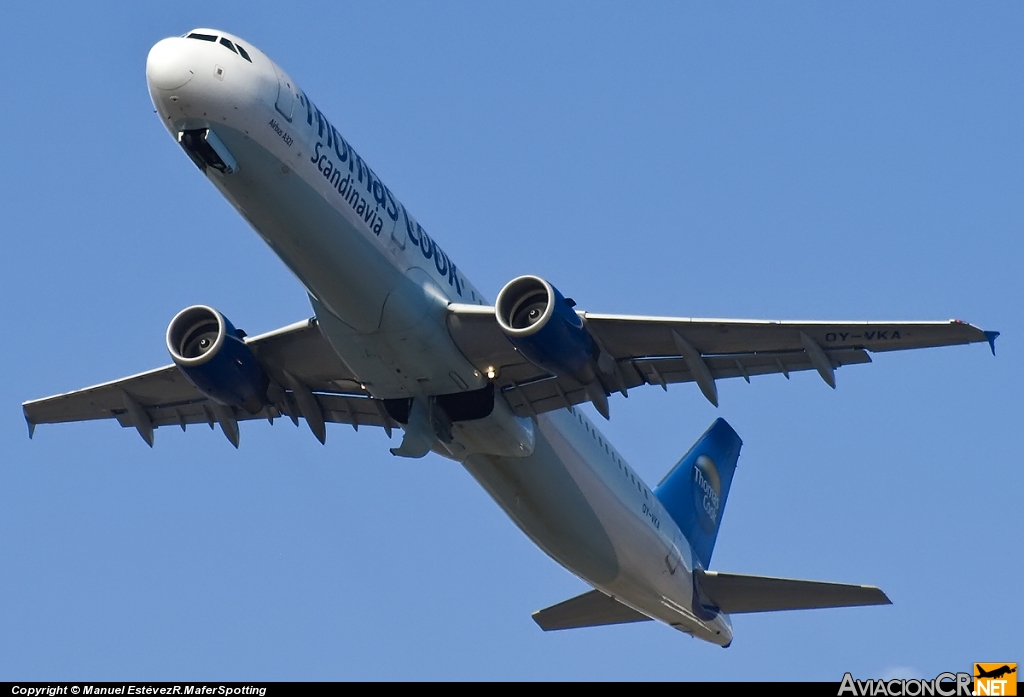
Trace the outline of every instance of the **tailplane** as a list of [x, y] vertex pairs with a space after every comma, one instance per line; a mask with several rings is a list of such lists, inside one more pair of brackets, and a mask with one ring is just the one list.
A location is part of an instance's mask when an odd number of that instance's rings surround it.
[[886, 594], [875, 586], [856, 585], [714, 572], [698, 571], [695, 575], [695, 584], [700, 592], [702, 605], [715, 607], [729, 614], [892, 604]]
[[712, 425], [658, 485], [653, 492], [686, 537], [703, 568], [708, 568], [742, 443], [741, 439], [724, 419], [719, 418]]
[[650, 621], [650, 618], [630, 608], [598, 590], [595, 589], [548, 608], [533, 613], [533, 619], [545, 631]]

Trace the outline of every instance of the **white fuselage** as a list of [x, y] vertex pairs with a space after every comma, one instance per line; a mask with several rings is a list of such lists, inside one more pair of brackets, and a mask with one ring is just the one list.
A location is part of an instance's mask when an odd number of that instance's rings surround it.
[[[451, 340], [444, 319], [448, 302], [487, 304], [479, 292], [285, 72], [249, 43], [217, 30], [195, 30], [219, 41], [170, 37], [152, 48], [147, 65], [150, 93], [165, 126], [177, 140], [180, 131], [210, 128], [238, 164], [234, 174], [206, 170], [210, 179], [307, 289], [324, 336], [373, 397], [381, 398], [422, 398], [484, 387], [488, 379], [467, 360]], [[567, 409], [528, 419], [515, 418], [500, 396], [492, 417], [455, 424], [453, 444], [434, 443], [435, 452], [459, 460], [521, 529], [550, 556], [584, 580], [627, 605], [690, 634], [722, 646], [732, 642], [731, 625], [726, 615], [706, 612], [694, 599], [691, 547], [655, 496], [579, 409]], [[249, 60], [220, 42], [220, 36], [241, 45]]]

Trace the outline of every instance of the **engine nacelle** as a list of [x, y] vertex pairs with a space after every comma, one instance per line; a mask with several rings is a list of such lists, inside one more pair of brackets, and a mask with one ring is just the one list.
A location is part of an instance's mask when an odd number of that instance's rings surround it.
[[523, 276], [512, 280], [500, 292], [496, 301], [496, 317], [499, 324], [514, 346], [531, 362], [557, 376], [572, 376], [585, 385], [594, 380], [593, 364], [598, 349], [584, 326], [583, 321], [563, 295], [548, 282], [536, 276]]
[[191, 384], [207, 397], [223, 405], [244, 408], [251, 413], [258, 413], [265, 404], [269, 379], [250, 348], [244, 342], [241, 335], [224, 315], [207, 306], [196, 305], [185, 309], [177, 314], [168, 326], [166, 337], [167, 347], [173, 360]]

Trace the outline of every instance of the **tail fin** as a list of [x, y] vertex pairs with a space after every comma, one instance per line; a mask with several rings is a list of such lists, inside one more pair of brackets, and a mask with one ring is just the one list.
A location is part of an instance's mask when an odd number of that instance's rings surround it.
[[708, 568], [742, 443], [741, 439], [724, 419], [719, 418], [712, 425], [658, 485], [654, 493], [686, 537], [703, 568]]

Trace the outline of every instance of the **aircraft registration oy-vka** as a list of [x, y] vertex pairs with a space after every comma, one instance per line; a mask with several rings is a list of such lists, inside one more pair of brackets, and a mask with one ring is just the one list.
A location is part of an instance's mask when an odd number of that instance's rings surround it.
[[732, 643], [731, 613], [886, 604], [889, 599], [876, 587], [731, 574], [708, 570], [742, 442], [725, 420], [718, 419], [655, 488], [649, 488], [577, 406], [588, 401], [607, 419], [612, 395], [642, 386], [692, 382], [717, 406], [716, 380], [813, 369], [834, 388], [834, 370], [842, 365], [871, 362], [867, 353], [988, 341], [993, 348], [996, 335], [962, 322], [791, 322], [625, 316], [583, 312], [544, 279], [526, 274], [507, 283], [492, 306], [329, 120], [281, 68], [248, 42], [220, 30], [201, 29], [157, 43], [150, 51], [145, 71], [153, 104], [174, 140], [298, 278], [309, 294], [314, 318], [249, 338], [214, 307], [187, 307], [172, 319], [165, 338], [174, 364], [97, 386], [23, 404], [31, 434], [36, 424], [110, 418], [135, 429], [150, 446], [158, 426], [217, 424], [237, 448], [241, 421], [287, 417], [297, 424], [301, 418], [322, 443], [328, 422], [401, 431], [396, 456], [419, 458], [431, 451], [460, 462], [522, 531], [551, 557], [595, 588], [533, 615], [544, 630], [655, 620], [722, 647]]

